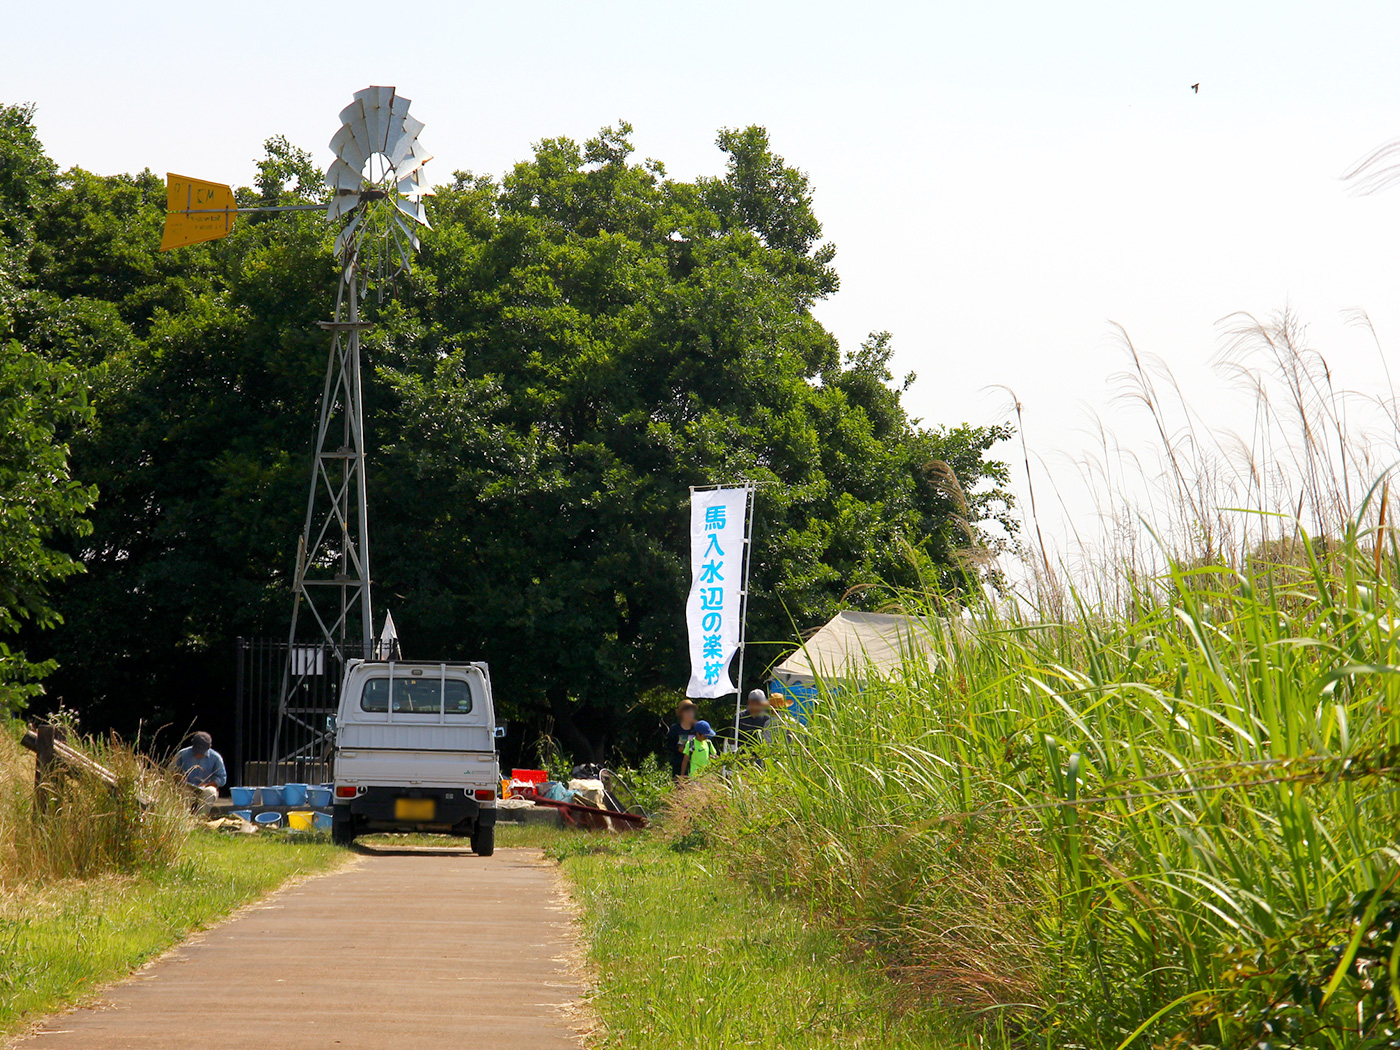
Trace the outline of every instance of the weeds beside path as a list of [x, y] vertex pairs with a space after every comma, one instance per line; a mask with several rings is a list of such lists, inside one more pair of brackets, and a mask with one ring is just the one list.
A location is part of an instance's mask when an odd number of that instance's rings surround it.
[[117, 875], [12, 888], [0, 898], [0, 1036], [11, 1034], [36, 1017], [77, 1002], [105, 983], [121, 978], [194, 931], [209, 926], [237, 908], [259, 898], [295, 876], [328, 870], [345, 860], [348, 854], [322, 839], [263, 835], [237, 837], [198, 831], [189, 838], [181, 859], [168, 869], [147, 874]]
[[873, 961], [852, 958], [836, 932], [817, 921], [797, 903], [776, 901], [733, 880], [718, 861], [698, 852], [675, 852], [651, 833], [624, 837], [566, 835], [549, 851], [560, 859], [583, 913], [582, 926], [598, 989], [593, 1002], [602, 1028], [596, 1045], [614, 1050], [684, 1050], [736, 1046], [790, 1050], [830, 1046], [935, 1050], [960, 1044], [947, 1035], [935, 1015], [900, 1001], [897, 987]]

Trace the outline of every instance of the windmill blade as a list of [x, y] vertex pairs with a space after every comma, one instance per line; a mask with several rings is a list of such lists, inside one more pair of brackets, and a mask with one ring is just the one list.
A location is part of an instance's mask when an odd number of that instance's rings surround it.
[[352, 130], [347, 126], [342, 126], [330, 141], [329, 146], [338, 158], [357, 171], [363, 171], [365, 163], [368, 159], [368, 155], [363, 152], [359, 144], [355, 139]]
[[333, 220], [349, 213], [358, 208], [361, 202], [359, 192], [341, 192], [334, 195], [327, 207], [327, 218]]
[[371, 152], [368, 148], [368, 134], [355, 134], [357, 128], [363, 130], [365, 122], [364, 104], [358, 92], [352, 102], [340, 112], [339, 116], [342, 126], [342, 131], [348, 131], [355, 139], [358, 144], [360, 153], [367, 158]]
[[402, 131], [396, 138], [392, 136], [386, 152], [392, 165], [396, 168], [413, 149], [416, 144], [418, 135], [425, 126], [422, 122], [411, 116], [405, 116], [401, 125]]
[[403, 162], [395, 166], [395, 173], [401, 179], [411, 174], [432, 159], [433, 155], [428, 153], [415, 141], [410, 154]]
[[424, 204], [420, 201], [414, 202], [399, 198], [395, 198], [394, 204], [399, 211], [424, 227], [431, 228]]
[[393, 152], [404, 133], [404, 124], [408, 114], [410, 100], [396, 94], [391, 102], [389, 131], [386, 139], [385, 150], [386, 155], [392, 156]]
[[416, 180], [421, 171], [399, 181], [396, 185], [396, 191], [399, 196], [411, 200], [418, 200], [425, 196], [435, 195], [433, 190], [429, 187], [421, 185]]
[[363, 101], [370, 144], [373, 153], [384, 153], [389, 130], [392, 101], [395, 90], [391, 87], [376, 87], [368, 88]]
[[375, 152], [367, 125], [367, 116], [364, 101], [360, 96], [364, 92], [359, 92], [353, 103], [340, 113], [344, 129], [351, 134], [357, 147], [357, 153], [367, 159]]
[[349, 192], [358, 193], [362, 187], [363, 181], [360, 169], [354, 168], [338, 157], [327, 170], [326, 177], [327, 184], [338, 192]]
[[366, 91], [364, 90], [355, 93], [350, 104], [339, 113], [339, 119], [343, 125], [348, 125], [357, 118], [362, 121], [364, 117], [363, 97]]
[[383, 135], [379, 149], [381, 153], [386, 152], [388, 140], [392, 130], [394, 118], [393, 111], [393, 101], [396, 95], [396, 89], [390, 86], [378, 88], [378, 107]]
[[397, 227], [409, 241], [416, 251], [421, 247], [421, 243], [416, 233], [404, 222], [400, 216], [396, 215], [392, 217]]

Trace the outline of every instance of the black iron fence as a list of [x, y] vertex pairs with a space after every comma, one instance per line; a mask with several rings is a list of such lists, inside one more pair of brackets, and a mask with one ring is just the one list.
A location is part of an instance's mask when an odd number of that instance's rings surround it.
[[[289, 645], [286, 641], [239, 638], [237, 642], [236, 713], [232, 782], [248, 785], [328, 782], [331, 735], [326, 720], [337, 712], [343, 669], [342, 655], [327, 643]], [[362, 646], [348, 643], [340, 650], [346, 660], [361, 657]], [[286, 706], [278, 716], [284, 681], [291, 686]]]

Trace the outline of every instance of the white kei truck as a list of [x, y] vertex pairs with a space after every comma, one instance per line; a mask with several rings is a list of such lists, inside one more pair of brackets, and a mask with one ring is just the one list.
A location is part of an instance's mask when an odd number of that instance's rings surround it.
[[496, 738], [505, 734], [496, 726], [489, 670], [485, 663], [412, 662], [352, 660], [347, 663], [334, 723], [332, 838], [338, 844], [349, 845], [358, 834], [380, 831], [440, 833], [469, 838], [473, 852], [484, 857], [493, 853], [499, 779]]

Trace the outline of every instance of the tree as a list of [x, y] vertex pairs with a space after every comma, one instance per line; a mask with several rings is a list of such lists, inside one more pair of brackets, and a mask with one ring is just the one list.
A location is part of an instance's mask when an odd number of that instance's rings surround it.
[[[232, 731], [232, 644], [236, 636], [284, 633], [285, 581], [307, 480], [304, 464], [327, 347], [315, 322], [325, 316], [337, 279], [323, 222], [312, 216], [285, 216], [274, 222], [240, 222], [228, 239], [164, 254], [157, 252], [165, 204], [164, 186], [152, 175], [101, 177], [75, 168], [61, 175], [52, 198], [39, 217], [23, 323], [29, 343], [50, 354], [100, 364], [93, 374], [94, 427], [74, 440], [74, 470], [100, 490], [90, 540], [77, 549], [88, 572], [65, 588], [65, 626], [37, 644], [62, 662], [53, 685], [97, 723], [133, 730], [138, 722], [183, 727], [197, 717], [218, 733]], [[307, 183], [306, 156], [277, 138], [268, 141], [261, 189], [240, 191], [241, 199], [288, 203], [308, 200], [281, 187], [289, 177]]]
[[729, 158], [727, 177], [690, 184], [667, 181], [659, 164], [632, 165], [625, 123], [579, 147], [568, 139], [546, 140], [496, 188], [464, 174], [437, 198], [422, 269], [383, 330], [378, 370], [396, 397], [384, 403], [375, 430], [400, 435], [384, 452], [391, 465], [373, 475], [380, 504], [397, 508], [392, 533], [379, 526], [380, 564], [392, 591], [415, 597], [400, 621], [407, 636], [432, 641], [432, 651], [480, 652], [491, 661], [506, 699], [529, 715], [551, 717], [571, 751], [594, 754], [651, 726], [627, 714], [640, 695], [685, 681], [682, 601], [688, 582], [685, 528], [688, 486], [748, 478], [760, 483], [749, 634], [760, 640], [780, 640], [832, 613], [853, 585], [911, 581], [929, 573], [962, 583], [958, 549], [976, 544], [969, 522], [994, 517], [1010, 530], [1005, 468], [984, 458], [1005, 428], [924, 429], [909, 420], [889, 382], [890, 339], [880, 334], [844, 360], [810, 308], [836, 287], [832, 246], [821, 244], [806, 178], [772, 153], [763, 128], [720, 134]]
[[[61, 619], [53, 603], [52, 584], [82, 570], [81, 563], [53, 546], [55, 536], [85, 536], [91, 527], [82, 516], [92, 504], [96, 491], [73, 480], [69, 470], [69, 434], [91, 420], [84, 373], [73, 365], [40, 357], [12, 338], [22, 290], [28, 275], [26, 257], [34, 242], [36, 217], [54, 187], [55, 166], [43, 153], [33, 127], [33, 106], [0, 106], [0, 636], [15, 636], [23, 627], [51, 628]], [[55, 670], [53, 660], [34, 661], [0, 641], [0, 710], [15, 711], [42, 691], [41, 678]]]
[[[833, 246], [822, 243], [807, 178], [774, 153], [763, 128], [721, 132], [726, 174], [689, 183], [668, 179], [659, 161], [634, 162], [626, 123], [582, 143], [548, 138], [500, 181], [461, 173], [430, 204], [434, 228], [414, 269], [383, 302], [367, 299], [369, 478], [377, 608], [393, 607], [410, 656], [489, 659], [505, 714], [542, 727], [549, 719], [577, 755], [643, 748], [656, 719], [639, 701], [684, 683], [687, 486], [746, 478], [759, 482], [750, 637], [773, 641], [824, 618], [859, 584], [930, 579], [960, 586], [982, 523], [1007, 520], [1006, 469], [986, 456], [1004, 428], [925, 428], [907, 416], [890, 376], [891, 339], [880, 333], [846, 356], [811, 311], [837, 288]], [[326, 223], [308, 214], [240, 224], [229, 239], [163, 256], [155, 253], [164, 197], [151, 174], [102, 178], [76, 169], [58, 176], [38, 213], [20, 326], [33, 347], [54, 358], [94, 367], [96, 425], [74, 444], [75, 470], [101, 490], [91, 538], [71, 548], [89, 569], [62, 597], [67, 623], [42, 644], [66, 663], [54, 680], [101, 721], [177, 720], [227, 704], [233, 636], [282, 633], [326, 345], [314, 322], [327, 316], [337, 280]], [[247, 201], [297, 203], [320, 193], [305, 153], [272, 138]]]
[[[70, 366], [45, 360], [12, 341], [0, 342], [0, 635], [14, 635], [26, 623], [49, 629], [62, 621], [52, 602], [51, 584], [82, 570], [81, 564], [49, 543], [56, 534], [87, 535], [91, 525], [82, 517], [95, 500], [96, 490], [71, 479], [68, 462], [69, 447], [61, 435], [91, 419], [82, 372]], [[56, 668], [53, 660], [34, 662], [0, 642], [0, 709], [16, 710], [42, 691], [40, 680]]]

